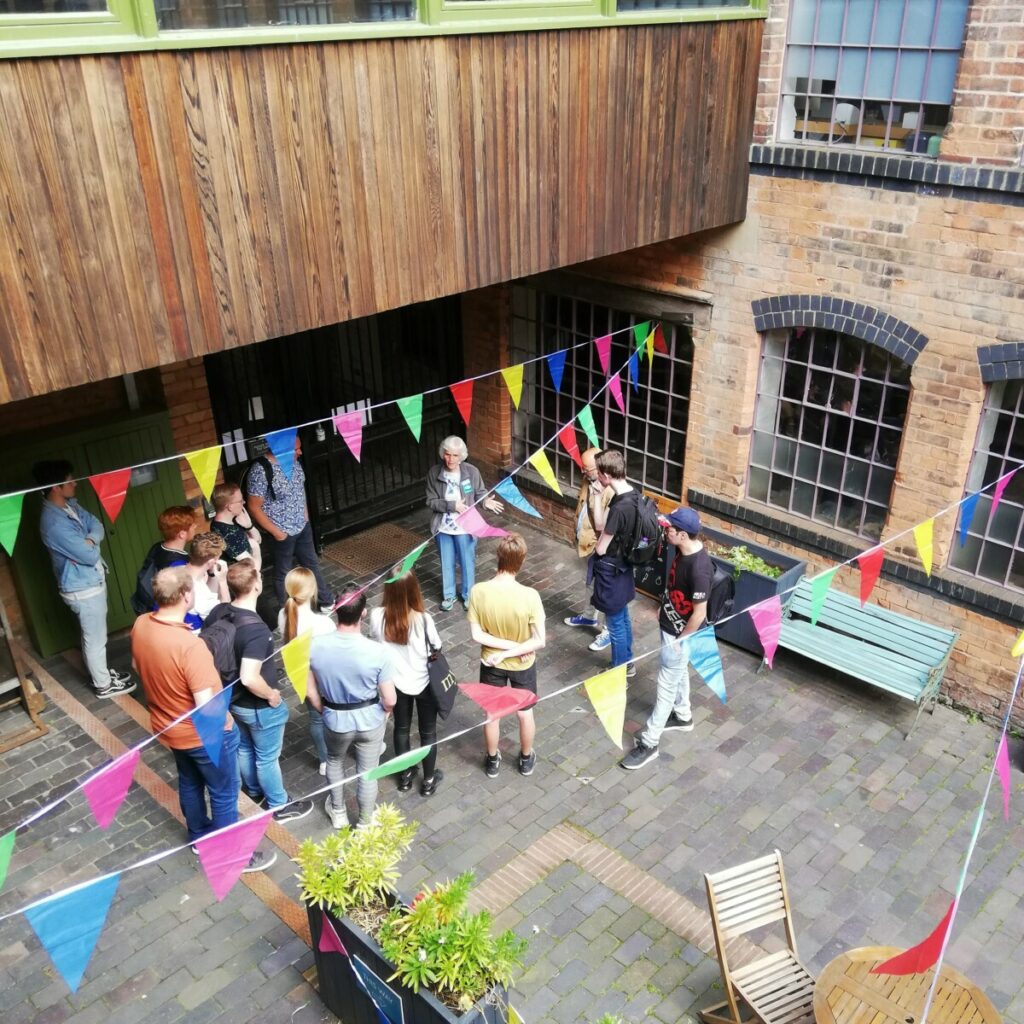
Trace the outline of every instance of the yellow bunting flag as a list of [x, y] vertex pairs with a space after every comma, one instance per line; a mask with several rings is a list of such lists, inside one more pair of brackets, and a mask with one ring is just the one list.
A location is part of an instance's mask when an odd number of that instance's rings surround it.
[[1024, 632], [1022, 632], [1013, 647], [1011, 653], [1013, 657], [1019, 657], [1024, 656]]
[[502, 368], [501, 372], [511, 396], [516, 409], [519, 408], [522, 393], [523, 381], [523, 364], [517, 364], [507, 368]]
[[649, 365], [653, 364], [655, 330], [651, 330], [646, 339], [646, 353]]
[[300, 700], [304, 701], [306, 697], [308, 675], [310, 667], [310, 652], [312, 636], [312, 630], [307, 630], [297, 636], [281, 649], [282, 660], [286, 672]]
[[919, 557], [926, 573], [930, 578], [933, 560], [933, 539], [934, 517], [914, 527], [913, 532], [918, 551]]
[[557, 480], [543, 449], [540, 449], [528, 458], [530, 463], [548, 485], [558, 494], [562, 495]]
[[525, 1024], [519, 1013], [509, 1003], [508, 1008], [508, 1024]]
[[598, 717], [609, 736], [616, 745], [621, 746], [626, 704], [626, 665], [622, 664], [584, 681], [584, 687]]
[[184, 457], [187, 461], [205, 498], [209, 501], [216, 479], [220, 463], [222, 449], [220, 445], [214, 446], [186, 453]]

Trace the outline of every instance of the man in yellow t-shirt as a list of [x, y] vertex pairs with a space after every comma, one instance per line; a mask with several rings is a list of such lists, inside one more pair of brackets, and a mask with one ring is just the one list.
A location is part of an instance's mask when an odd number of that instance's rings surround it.
[[[523, 536], [513, 532], [502, 538], [497, 547], [498, 572], [492, 580], [476, 584], [469, 594], [468, 615], [473, 640], [481, 644], [480, 682], [499, 687], [509, 686], [537, 694], [535, 652], [545, 646], [545, 616], [540, 596], [535, 589], [520, 584], [516, 578], [525, 559], [527, 548]], [[525, 776], [532, 774], [536, 763], [536, 754], [533, 748], [535, 725], [532, 708], [518, 711], [521, 751], [518, 760], [519, 772]], [[487, 722], [484, 728], [486, 746], [485, 771], [490, 779], [498, 776], [501, 757], [498, 747], [500, 727], [499, 720]]]

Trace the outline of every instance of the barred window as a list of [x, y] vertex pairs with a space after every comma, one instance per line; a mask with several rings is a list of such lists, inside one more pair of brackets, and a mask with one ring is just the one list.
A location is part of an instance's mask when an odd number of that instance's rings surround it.
[[827, 329], [797, 327], [765, 334], [748, 476], [748, 498], [871, 540], [879, 539], [887, 516], [909, 396], [909, 365], [875, 345]]

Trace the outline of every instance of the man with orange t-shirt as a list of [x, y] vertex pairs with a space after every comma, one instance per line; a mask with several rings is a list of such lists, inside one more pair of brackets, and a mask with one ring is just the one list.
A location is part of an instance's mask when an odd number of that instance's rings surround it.
[[[238, 820], [239, 785], [238, 760], [239, 732], [230, 714], [225, 714], [225, 732], [218, 765], [212, 762], [190, 718], [170, 726], [177, 718], [213, 699], [223, 688], [210, 650], [184, 620], [193, 602], [193, 578], [186, 567], [172, 567], [157, 572], [152, 585], [157, 611], [139, 616], [131, 630], [132, 661], [143, 683], [154, 734], [162, 731], [158, 740], [170, 749], [179, 771], [179, 799], [191, 843]], [[265, 870], [277, 858], [255, 851], [245, 871]]]

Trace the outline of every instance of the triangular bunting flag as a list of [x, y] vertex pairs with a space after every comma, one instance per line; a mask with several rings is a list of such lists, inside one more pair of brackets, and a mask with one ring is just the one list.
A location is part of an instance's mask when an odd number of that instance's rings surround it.
[[1022, 632], [1015, 643], [1011, 651], [1011, 655], [1014, 657], [1021, 657], [1024, 653], [1024, 630]]
[[24, 496], [23, 494], [0, 497], [0, 543], [9, 556], [13, 556], [15, 544], [21, 519]]
[[656, 325], [653, 334], [653, 342], [655, 350], [663, 354], [668, 354], [669, 350], [666, 342], [664, 336], [663, 328], [661, 323]]
[[115, 522], [123, 506], [132, 471], [130, 467], [90, 476], [88, 478], [99, 501], [111, 523]]
[[194, 844], [202, 867], [218, 902], [223, 900], [238, 879], [264, 835], [272, 819], [272, 811], [268, 810], [237, 823], [229, 828], [200, 839]]
[[765, 663], [772, 669], [774, 656], [777, 650], [781, 629], [781, 602], [779, 597], [776, 595], [766, 600], [762, 601], [747, 610], [752, 620], [763, 649]]
[[72, 992], [78, 988], [103, 926], [120, 878], [119, 873], [95, 881], [84, 886], [58, 895], [25, 911], [25, 915], [51, 959]]
[[584, 432], [588, 439], [589, 446], [593, 448], [600, 448], [600, 442], [596, 429], [591, 408], [588, 403], [579, 413], [576, 418], [581, 428]]
[[459, 689], [485, 712], [490, 720], [496, 720], [515, 711], [523, 710], [537, 701], [536, 695], [527, 690], [495, 687], [488, 684], [478, 683], [458, 683]]
[[625, 413], [625, 409], [620, 377], [618, 372], [610, 377], [609, 382], [609, 391], [613, 398], [621, 413]]
[[495, 492], [511, 505], [520, 511], [537, 518], [544, 518], [524, 497], [510, 476], [506, 477], [495, 486]]
[[646, 353], [649, 366], [653, 365], [654, 349], [654, 332], [652, 330], [646, 338]]
[[192, 716], [192, 722], [207, 754], [214, 765], [219, 766], [226, 716], [231, 697], [231, 689], [224, 689], [205, 704], [198, 708]]
[[550, 354], [546, 358], [548, 368], [556, 393], [560, 393], [567, 353], [566, 350], [560, 350]]
[[919, 556], [926, 574], [930, 578], [933, 560], [933, 539], [934, 517], [917, 525], [912, 529]]
[[818, 575], [811, 580], [811, 600], [810, 619], [812, 625], [816, 625], [830, 587], [839, 565]]
[[311, 628], [298, 635], [282, 647], [280, 652], [285, 671], [297, 694], [300, 701], [305, 701], [306, 697], [310, 660], [311, 643], [313, 634]]
[[621, 664], [584, 681], [584, 688], [602, 725], [612, 741], [617, 747], [621, 748], [627, 695], [626, 673], [627, 665]]
[[1008, 485], [1017, 471], [1016, 468], [998, 479], [994, 488], [992, 504], [990, 509], [989, 518], [990, 523], [994, 516], [997, 508]]
[[321, 917], [322, 925], [320, 938], [318, 944], [318, 951], [326, 953], [338, 953], [347, 957], [348, 953], [340, 939], [328, 915], [324, 912]]
[[343, 439], [351, 453], [357, 461], [361, 463], [361, 455], [363, 420], [363, 414], [360, 410], [337, 415], [331, 418], [338, 433]]
[[184, 455], [204, 496], [209, 502], [214, 487], [221, 460], [222, 448], [220, 444], [187, 453]]
[[610, 365], [611, 341], [611, 335], [595, 338], [594, 341], [602, 371], [606, 375], [609, 373]]
[[545, 453], [543, 449], [540, 449], [529, 457], [529, 462], [539, 474], [542, 478], [554, 491], [560, 495], [562, 494], [556, 478]]
[[650, 332], [650, 322], [646, 321], [641, 323], [634, 325], [633, 330], [635, 341], [635, 349], [638, 350], [642, 347]]
[[861, 574], [860, 587], [860, 601], [862, 606], [866, 604], [871, 594], [882, 569], [885, 554], [883, 546], [876, 546], [855, 557]]
[[960, 544], [962, 548], [966, 544], [969, 528], [972, 522], [976, 507], [980, 498], [980, 493], [976, 492], [967, 496], [961, 503], [959, 530]]
[[474, 381], [469, 379], [449, 385], [449, 388], [464, 424], [468, 426], [470, 422], [473, 396]]
[[1004, 818], [1009, 821], [1009, 810], [1011, 787], [1010, 766], [1008, 748], [1005, 731], [1001, 736], [996, 755], [996, 768], [1002, 789]]
[[109, 764], [83, 784], [82, 788], [95, 818], [101, 829], [108, 828], [125, 798], [132, 782], [134, 771], [140, 757], [140, 749], [132, 749]]
[[476, 507], [470, 507], [456, 517], [456, 523], [468, 533], [475, 537], [499, 537], [508, 535], [508, 531], [489, 524], [485, 521]]
[[702, 678], [707, 686], [717, 695], [723, 704], [727, 699], [723, 668], [713, 626], [706, 626], [689, 637], [690, 663]]
[[508, 1024], [525, 1024], [521, 1016], [510, 1004], [508, 1007]]
[[635, 393], [639, 391], [639, 358], [637, 353], [633, 352], [629, 357], [628, 366], [628, 374]]
[[562, 445], [577, 466], [582, 470], [583, 466], [582, 460], [576, 437], [576, 431], [571, 422], [563, 427], [558, 433], [558, 437]]
[[16, 832], [13, 828], [11, 831], [0, 837], [0, 889], [1, 891], [5, 883], [15, 843]]
[[405, 575], [410, 570], [426, 548], [428, 542], [425, 541], [406, 555], [401, 565], [394, 575], [385, 580], [387, 584], [395, 581]]
[[408, 769], [420, 763], [430, 751], [430, 745], [414, 749], [402, 755], [397, 756], [371, 769], [365, 776], [368, 781], [376, 780]]
[[293, 427], [268, 433], [264, 435], [271, 452], [275, 458], [286, 478], [290, 480], [294, 469], [295, 451], [295, 444], [297, 429]]
[[408, 426], [416, 441], [420, 441], [422, 426], [423, 395], [419, 394], [398, 399], [397, 404]]
[[522, 364], [517, 364], [513, 366], [501, 369], [501, 373], [503, 377], [513, 402], [515, 408], [518, 409], [520, 403], [523, 385], [523, 372], [524, 368]]
[[940, 954], [946, 934], [950, 925], [955, 904], [955, 900], [950, 906], [943, 919], [931, 934], [919, 944], [870, 969], [871, 974], [902, 975], [922, 973], [935, 965]]

